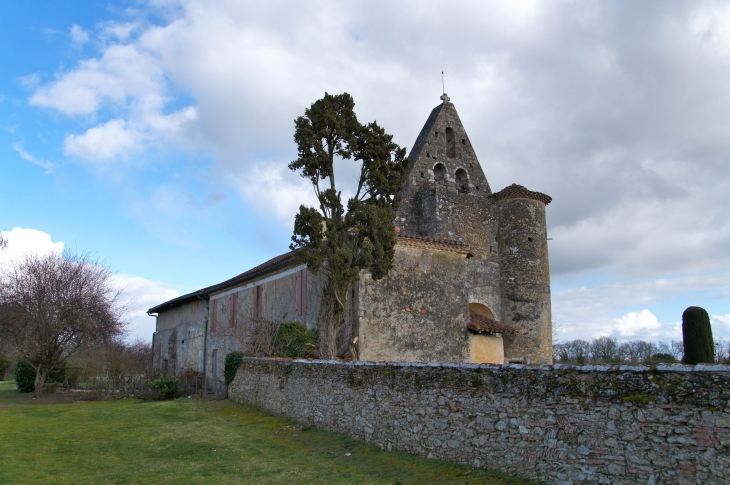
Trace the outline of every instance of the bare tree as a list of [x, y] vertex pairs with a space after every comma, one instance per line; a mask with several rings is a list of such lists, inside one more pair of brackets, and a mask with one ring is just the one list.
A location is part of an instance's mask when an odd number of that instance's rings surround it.
[[41, 396], [44, 383], [48, 374], [62, 365], [65, 360], [86, 344], [104, 344], [124, 333], [124, 324], [121, 319], [124, 309], [119, 300], [120, 290], [112, 284], [113, 272], [104, 263], [88, 254], [78, 254], [66, 251], [62, 254], [52, 253], [44, 256], [30, 255], [19, 261], [11, 263], [9, 269], [0, 279], [0, 333], [36, 371], [35, 394]]

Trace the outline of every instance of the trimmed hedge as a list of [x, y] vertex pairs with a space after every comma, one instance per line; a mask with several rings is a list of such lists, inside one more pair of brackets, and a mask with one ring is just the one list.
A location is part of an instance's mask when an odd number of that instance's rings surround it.
[[714, 344], [709, 316], [706, 310], [700, 307], [693, 306], [688, 308], [683, 312], [682, 319], [682, 325], [684, 352], [684, 363], [692, 365], [700, 363], [714, 363]]

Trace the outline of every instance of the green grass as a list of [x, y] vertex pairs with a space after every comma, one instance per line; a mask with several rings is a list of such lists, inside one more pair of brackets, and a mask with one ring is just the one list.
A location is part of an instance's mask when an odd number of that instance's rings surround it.
[[300, 427], [295, 423], [231, 401], [200, 401], [189, 399], [159, 402], [143, 402], [132, 399], [109, 401], [73, 402], [74, 396], [67, 394], [51, 396], [40, 401], [15, 391], [14, 383], [0, 383], [0, 483], [95, 484], [99, 483], [182, 484], [194, 483], [251, 484], [506, 484], [526, 484], [530, 482], [487, 471], [435, 460], [428, 460], [399, 452], [388, 452], [343, 436]]

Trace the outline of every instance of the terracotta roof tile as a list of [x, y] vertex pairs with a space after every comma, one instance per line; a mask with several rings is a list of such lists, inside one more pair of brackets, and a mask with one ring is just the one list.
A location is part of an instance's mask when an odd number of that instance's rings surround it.
[[512, 327], [501, 322], [477, 314], [470, 310], [470, 320], [468, 326], [468, 330], [477, 333], [484, 333], [488, 334], [501, 333], [517, 333], [517, 331]]
[[512, 185], [506, 187], [500, 191], [493, 194], [493, 195], [497, 201], [514, 198], [523, 198], [537, 200], [542, 202], [547, 205], [552, 201], [551, 197], [543, 193], [531, 191], [524, 187], [513, 183]]

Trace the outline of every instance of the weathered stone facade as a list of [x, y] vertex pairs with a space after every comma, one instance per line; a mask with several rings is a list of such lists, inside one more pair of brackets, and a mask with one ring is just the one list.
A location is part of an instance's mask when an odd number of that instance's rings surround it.
[[550, 285], [545, 207], [551, 200], [549, 196], [514, 185], [493, 194], [464, 128], [453, 104], [445, 97], [444, 103], [434, 108], [409, 155], [411, 163], [396, 224], [403, 233], [441, 240], [457, 240], [468, 245], [474, 256], [458, 275], [466, 286], [469, 302], [485, 305], [495, 317], [518, 331], [504, 336], [504, 357], [509, 362], [552, 363], [552, 345]]
[[730, 366], [563, 366], [484, 365], [462, 364], [393, 364], [362, 362], [356, 363], [246, 359], [229, 390], [230, 398], [324, 429], [377, 444], [387, 450], [397, 449], [427, 457], [432, 457], [499, 470], [518, 476], [559, 484], [730, 484]]
[[[364, 271], [351, 296], [352, 308], [340, 347], [343, 353], [356, 338], [356, 352], [360, 359], [423, 362], [513, 362], [552, 363], [550, 289], [545, 208], [551, 197], [514, 185], [493, 194], [453, 104], [444, 96], [444, 103], [433, 109], [409, 155], [410, 165], [395, 223], [398, 234], [393, 270], [377, 283]], [[219, 381], [225, 355], [234, 350], [247, 350], [252, 320], [296, 320], [316, 329], [322, 277], [310, 274], [301, 266], [295, 266], [290, 253], [277, 257], [230, 280], [166, 302], [148, 311], [158, 314], [158, 327], [154, 337], [155, 364], [178, 374], [189, 368], [204, 372], [211, 382]], [[298, 275], [305, 270], [307, 309], [302, 312], [297, 299], [302, 296]], [[493, 323], [474, 333], [470, 325], [476, 314]]]

